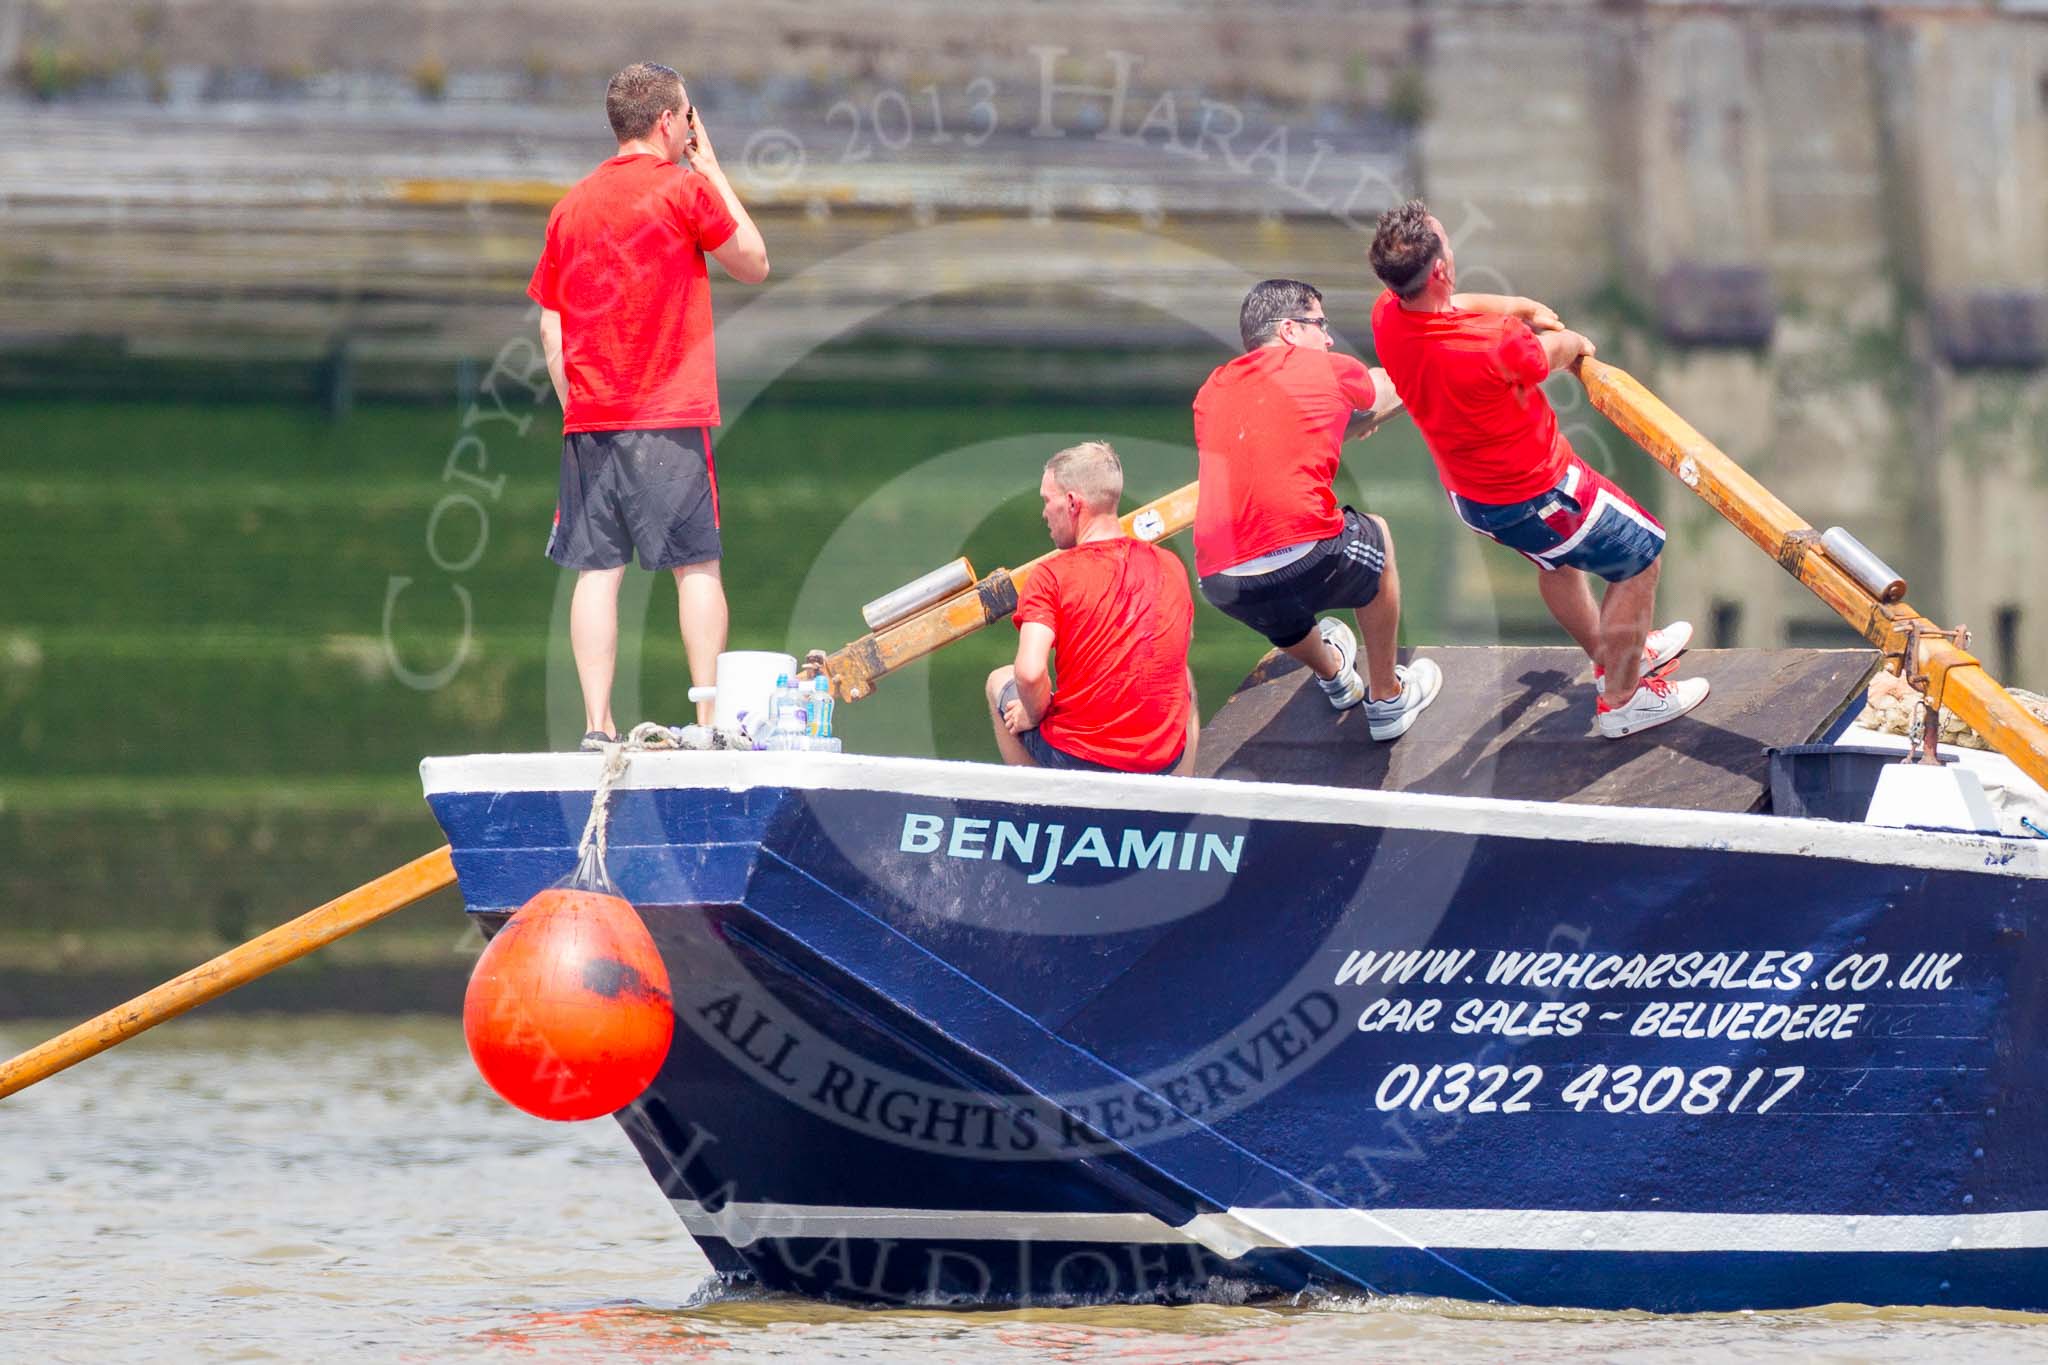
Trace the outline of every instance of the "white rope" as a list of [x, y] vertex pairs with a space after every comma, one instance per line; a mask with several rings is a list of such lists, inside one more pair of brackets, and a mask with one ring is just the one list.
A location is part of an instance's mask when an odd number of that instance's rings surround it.
[[588, 860], [594, 848], [598, 863], [603, 864], [606, 854], [610, 799], [615, 785], [624, 775], [635, 752], [678, 748], [673, 734], [666, 727], [654, 722], [642, 722], [622, 741], [603, 745], [604, 764], [594, 791], [590, 814], [578, 846], [579, 863]]

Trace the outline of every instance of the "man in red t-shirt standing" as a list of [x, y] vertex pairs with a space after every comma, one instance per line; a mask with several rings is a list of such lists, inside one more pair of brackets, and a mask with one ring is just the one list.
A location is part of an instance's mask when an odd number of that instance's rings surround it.
[[[1595, 353], [1592, 343], [1537, 303], [1455, 294], [1455, 264], [1447, 234], [1421, 201], [1415, 199], [1381, 216], [1370, 252], [1374, 270], [1387, 288], [1372, 310], [1375, 349], [1427, 444], [1455, 511], [1468, 527], [1519, 551], [1538, 566], [1541, 595], [1553, 615], [1594, 662], [1600, 734], [1614, 739], [1673, 720], [1701, 704], [1710, 689], [1705, 679], [1672, 680], [1666, 675], [1691, 640], [1691, 625], [1682, 622], [1650, 630], [1664, 534], [1658, 521], [1572, 451], [1540, 386], [1551, 374]], [[1608, 581], [1602, 601], [1596, 606], [1586, 576], [1590, 571]]]
[[[643, 62], [623, 69], [608, 83], [606, 109], [619, 149], [555, 205], [528, 293], [541, 307], [541, 334], [550, 374], [565, 415], [558, 507], [547, 554], [559, 565], [579, 571], [570, 611], [570, 636], [586, 711], [585, 748], [595, 748], [617, 735], [610, 702], [617, 646], [617, 599], [625, 568], [636, 552], [644, 569], [673, 571], [677, 584], [679, 624], [693, 684], [710, 685], [727, 635], [727, 609], [720, 570], [722, 547], [710, 432], [719, 422], [706, 252], [740, 283], [760, 283], [770, 270], [762, 237], [726, 177], [676, 71]], [[700, 703], [698, 720], [709, 724], [712, 712]]]
[[[1045, 522], [1058, 552], [1031, 571], [1013, 616], [1020, 635], [1015, 663], [991, 672], [986, 689], [998, 748], [1007, 764], [1071, 770], [1187, 773], [1194, 765], [1198, 727], [1192, 675], [1187, 665], [1194, 610], [1184, 567], [1174, 553], [1124, 534], [1117, 514], [1124, 482], [1120, 461], [1110, 445], [1097, 440], [1059, 451], [1046, 464], [1040, 487]], [[1051, 663], [1057, 651], [1058, 686], [1053, 686]]]
[[[1369, 434], [1400, 405], [1391, 382], [1353, 357], [1335, 353], [1319, 290], [1298, 280], [1274, 279], [1257, 284], [1241, 303], [1240, 332], [1246, 353], [1214, 370], [1194, 399], [1193, 416], [1199, 467], [1198, 505], [1193, 533], [1201, 592], [1220, 611], [1256, 631], [1311, 670], [1331, 705], [1340, 711], [1363, 703], [1371, 738], [1388, 741], [1404, 733], [1440, 691], [1441, 671], [1432, 660], [1395, 664], [1401, 604], [1393, 541], [1384, 519], [1338, 506], [1332, 485], [1344, 440]], [[1360, 636], [1334, 617], [1317, 618], [1318, 611], [1353, 607]], [[1362, 635], [1367, 675], [1362, 680], [1355, 665]]]

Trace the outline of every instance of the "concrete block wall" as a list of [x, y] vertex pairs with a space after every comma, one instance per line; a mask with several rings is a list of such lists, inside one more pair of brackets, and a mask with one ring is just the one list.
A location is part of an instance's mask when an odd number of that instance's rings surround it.
[[1882, 111], [1901, 188], [1897, 198], [1909, 247], [1906, 263], [1911, 278], [1929, 296], [1989, 288], [2038, 290], [2048, 286], [2048, 25], [2026, 20], [1938, 21], [1919, 15], [1888, 16], [1882, 39]]
[[1808, 18], [1776, 22], [1761, 49], [1757, 68], [1763, 125], [1768, 135], [1767, 174], [1769, 238], [1766, 251], [1780, 299], [1791, 308], [1852, 309], [1875, 289], [1887, 289], [1891, 250], [1885, 182], [1885, 144], [1878, 121], [1879, 89], [1872, 27]]
[[1418, 155], [1421, 184], [1456, 245], [1467, 287], [1569, 299], [1589, 296], [1607, 284], [1614, 271], [1611, 95], [1616, 53], [1611, 26], [1587, 8], [1505, 10], [1480, 22], [1436, 25], [1427, 42], [1426, 63], [1431, 115], [1423, 129]]
[[1767, 158], [1772, 130], [1764, 113], [1758, 67], [1763, 37], [1740, 15], [1690, 14], [1645, 16], [1626, 37], [1629, 101], [1616, 123], [1629, 136], [1636, 165], [1635, 193], [1622, 219], [1631, 261], [1644, 277], [1655, 278], [1681, 263], [1722, 266], [1753, 266], [1764, 259], [1770, 234]]

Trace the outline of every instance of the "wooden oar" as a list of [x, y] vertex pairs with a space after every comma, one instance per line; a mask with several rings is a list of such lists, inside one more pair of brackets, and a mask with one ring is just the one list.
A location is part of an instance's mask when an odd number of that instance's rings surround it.
[[1593, 404], [1651, 456], [1747, 536], [1882, 652], [1904, 661], [1903, 676], [1938, 706], [1946, 706], [2037, 782], [2048, 787], [2048, 727], [2006, 692], [1971, 654], [1943, 635], [1938, 626], [1904, 601], [1883, 603], [1831, 559], [1820, 544], [1820, 533], [1626, 372], [1593, 358], [1580, 362], [1579, 373]]
[[374, 922], [456, 882], [450, 847], [444, 846], [233, 949], [0, 1065], [0, 1099], [12, 1094]]
[[[1032, 573], [1058, 551], [1050, 551], [1014, 569], [996, 569], [959, 594], [881, 630], [870, 633], [825, 656], [821, 666], [839, 701], [855, 701], [868, 695], [883, 676], [1010, 615]], [[1130, 512], [1120, 519], [1124, 532], [1144, 541], [1160, 541], [1192, 525], [1197, 501], [1197, 484], [1190, 483]]]

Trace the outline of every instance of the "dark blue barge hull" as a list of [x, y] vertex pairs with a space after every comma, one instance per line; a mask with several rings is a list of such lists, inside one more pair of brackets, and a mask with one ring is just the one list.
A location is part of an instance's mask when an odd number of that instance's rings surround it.
[[[1184, 1297], [1236, 1280], [1281, 1291], [1316, 1284], [1516, 1303], [1688, 1312], [1848, 1301], [2048, 1309], [2048, 1173], [2042, 1039], [2048, 843], [1773, 819], [790, 754], [639, 755], [613, 800], [610, 871], [655, 935], [673, 979], [679, 1028], [658, 1080], [618, 1119], [717, 1268], [805, 1294], [894, 1301]], [[599, 762], [568, 755], [428, 760], [424, 774], [472, 911], [492, 922], [570, 870]]]

